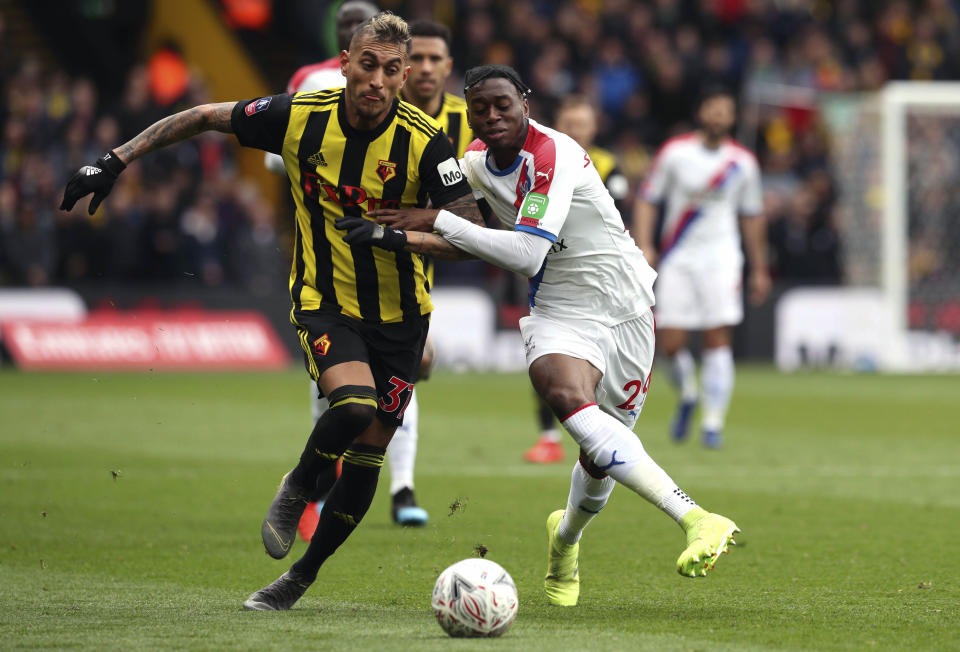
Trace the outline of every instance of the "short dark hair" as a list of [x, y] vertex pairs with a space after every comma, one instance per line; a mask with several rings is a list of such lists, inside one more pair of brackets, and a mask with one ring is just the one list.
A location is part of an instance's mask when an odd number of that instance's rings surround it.
[[556, 114], [572, 108], [586, 107], [592, 110], [595, 114], [599, 114], [597, 106], [588, 96], [581, 94], [571, 94], [561, 99], [556, 109]]
[[703, 106], [708, 101], [720, 97], [726, 97], [730, 99], [736, 104], [736, 97], [732, 89], [724, 84], [718, 83], [708, 83], [700, 91], [697, 106], [698, 108]]
[[449, 53], [452, 45], [452, 37], [451, 30], [445, 25], [436, 21], [424, 20], [416, 20], [409, 23], [409, 32], [411, 37], [420, 37], [441, 38], [445, 43]]
[[379, 7], [373, 2], [365, 0], [347, 0], [338, 7], [335, 16], [337, 21], [341, 20], [347, 11], [354, 8], [363, 9], [373, 15], [380, 11]]
[[377, 41], [398, 44], [405, 52], [409, 52], [410, 44], [410, 36], [407, 23], [400, 17], [388, 11], [383, 11], [376, 14], [359, 25], [354, 32], [351, 41], [351, 47], [354, 40], [362, 38], [370, 38]]
[[512, 67], [501, 64], [486, 64], [466, 70], [464, 81], [464, 94], [477, 84], [488, 79], [497, 78], [501, 78], [509, 80], [516, 88], [522, 100], [526, 98], [532, 91], [521, 79], [519, 75]]

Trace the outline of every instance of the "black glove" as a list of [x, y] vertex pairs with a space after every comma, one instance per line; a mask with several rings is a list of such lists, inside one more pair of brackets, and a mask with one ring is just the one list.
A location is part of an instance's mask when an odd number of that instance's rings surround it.
[[68, 181], [60, 207], [61, 210], [72, 210], [77, 200], [92, 192], [93, 196], [89, 204], [88, 211], [90, 215], [94, 214], [102, 201], [110, 192], [115, 181], [126, 166], [112, 150], [98, 159], [93, 165], [83, 166]]
[[378, 247], [392, 251], [401, 251], [407, 243], [407, 236], [405, 232], [381, 225], [362, 217], [354, 216], [338, 218], [335, 222], [335, 227], [347, 231], [343, 241], [349, 244], [365, 244]]

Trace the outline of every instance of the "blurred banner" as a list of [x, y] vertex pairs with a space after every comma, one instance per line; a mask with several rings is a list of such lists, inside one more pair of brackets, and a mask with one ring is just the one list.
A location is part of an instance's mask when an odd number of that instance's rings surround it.
[[218, 311], [193, 310], [178, 312], [148, 311], [114, 311], [94, 312], [81, 321], [54, 321], [16, 320], [3, 323], [2, 330], [4, 344], [18, 367], [27, 370], [146, 370], [282, 369], [290, 365], [290, 356], [269, 322], [260, 313], [252, 311]]
[[887, 299], [879, 289], [850, 287], [830, 288], [793, 288], [780, 298], [776, 307], [776, 341], [775, 362], [782, 371], [793, 371], [804, 368], [827, 368], [863, 371], [937, 372], [954, 371], [960, 367], [960, 347], [950, 331], [911, 331], [906, 338], [907, 364], [894, 367], [887, 360], [894, 330], [886, 305]]

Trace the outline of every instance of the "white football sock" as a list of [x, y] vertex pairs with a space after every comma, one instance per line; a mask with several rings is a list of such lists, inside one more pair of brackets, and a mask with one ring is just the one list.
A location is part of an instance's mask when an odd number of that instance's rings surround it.
[[615, 480], [609, 476], [599, 479], [592, 476], [585, 470], [578, 459], [575, 463], [572, 473], [570, 490], [564, 515], [559, 525], [557, 534], [561, 541], [569, 545], [577, 543], [581, 537], [583, 531], [589, 523], [605, 505], [616, 484]]
[[734, 363], [731, 347], [726, 346], [704, 350], [703, 355], [702, 382], [703, 388], [703, 408], [701, 426], [704, 430], [722, 430], [732, 394], [734, 383]]
[[546, 430], [541, 431], [540, 438], [544, 439], [553, 443], [559, 443], [562, 441], [562, 437], [559, 431], [554, 429]]
[[689, 350], [685, 348], [678, 351], [675, 355], [671, 357], [671, 379], [672, 383], [679, 393], [683, 402], [695, 402], [698, 397], [698, 392], [696, 378], [696, 367], [695, 362]]
[[391, 496], [406, 487], [412, 490], [414, 486], [414, 470], [418, 439], [418, 404], [416, 390], [413, 390], [409, 403], [404, 414], [403, 425], [397, 428], [394, 435], [387, 448], [387, 457], [391, 475], [390, 490]]
[[696, 504], [679, 489], [676, 484], [666, 473], [646, 452], [636, 435], [618, 420], [602, 412], [594, 402], [581, 408], [562, 423], [598, 468], [663, 510], [678, 522]]

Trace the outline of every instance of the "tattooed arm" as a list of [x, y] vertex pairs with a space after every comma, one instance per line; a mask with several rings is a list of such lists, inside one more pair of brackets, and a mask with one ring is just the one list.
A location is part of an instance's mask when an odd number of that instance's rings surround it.
[[215, 130], [225, 133], [232, 133], [231, 114], [236, 102], [224, 102], [220, 103], [200, 105], [164, 118], [148, 127], [128, 142], [113, 150], [123, 163], [128, 163], [152, 151], [186, 139], [205, 131]]
[[[384, 209], [369, 212], [382, 224], [387, 224], [393, 229], [404, 229], [406, 243], [403, 247], [408, 251], [422, 254], [443, 260], [459, 260], [475, 257], [512, 271], [531, 277], [538, 273], [553, 242], [546, 237], [525, 231], [507, 231], [485, 228], [478, 207], [475, 213], [470, 213], [476, 221], [466, 219], [448, 210], [456, 207], [456, 201], [440, 210], [410, 209]], [[428, 233], [421, 230], [408, 230], [412, 224], [434, 229], [439, 233]]]
[[415, 231], [407, 231], [407, 244], [405, 249], [410, 252], [422, 254], [438, 260], [472, 260], [478, 257], [472, 255], [458, 248], [446, 240], [440, 234]]
[[482, 227], [486, 225], [477, 200], [470, 193], [454, 200], [440, 208], [456, 215], [472, 223]]
[[[426, 255], [438, 260], [471, 260], [477, 257], [458, 248], [438, 234], [407, 230], [407, 250], [416, 253]], [[476, 199], [471, 194], [467, 194], [441, 207], [476, 225], [483, 227], [485, 223]], [[433, 211], [434, 217], [438, 211]]]
[[[394, 229], [405, 231], [407, 236], [406, 251], [426, 255], [439, 260], [469, 260], [477, 257], [454, 246], [440, 235], [433, 233], [435, 220], [439, 212], [438, 209], [403, 208], [399, 209], [381, 209], [369, 211], [368, 215], [375, 218], [378, 223], [387, 225]], [[466, 194], [444, 205], [442, 209], [450, 212], [479, 227], [485, 227], [485, 222], [477, 201], [471, 194]]]

